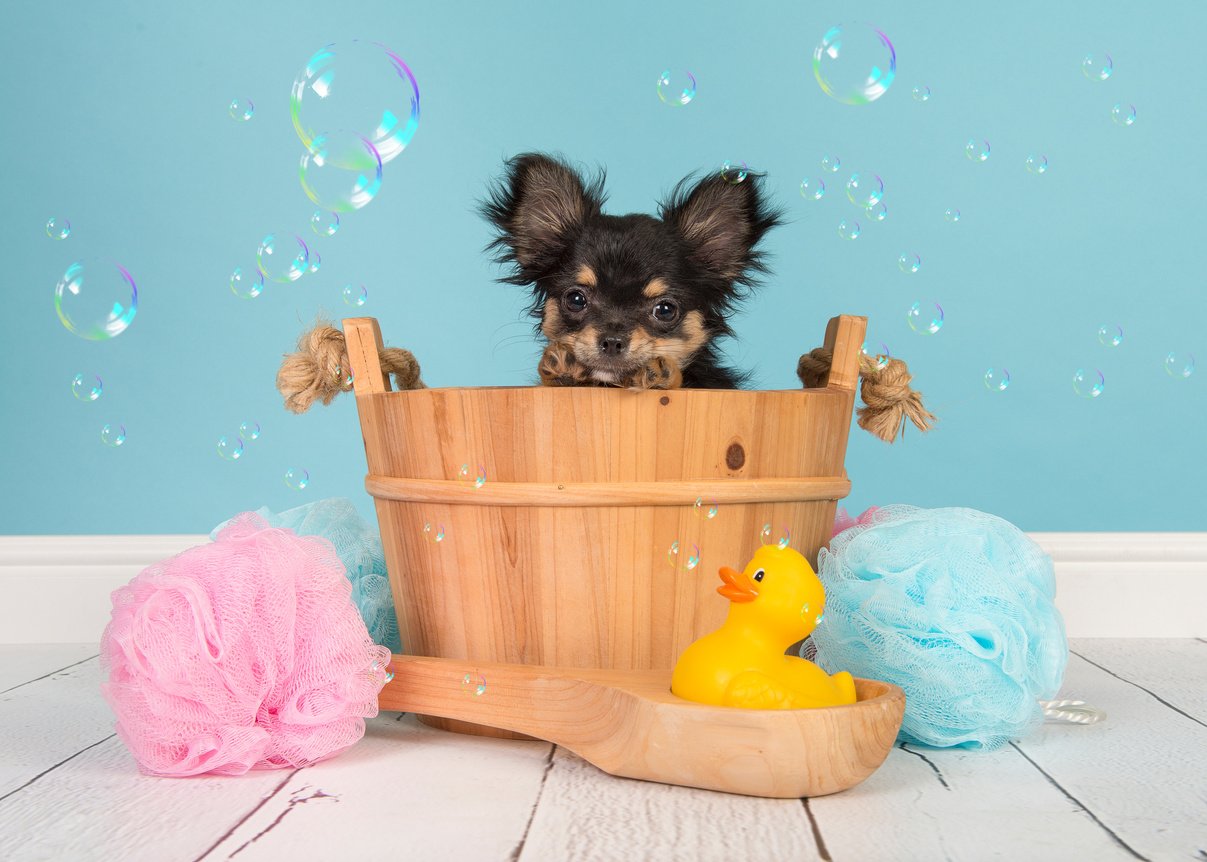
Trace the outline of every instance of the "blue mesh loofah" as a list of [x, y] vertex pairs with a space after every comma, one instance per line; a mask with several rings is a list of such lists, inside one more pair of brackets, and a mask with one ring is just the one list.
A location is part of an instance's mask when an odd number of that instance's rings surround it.
[[827, 592], [824, 621], [813, 633], [818, 663], [828, 671], [847, 670], [858, 676], [894, 682], [907, 696], [901, 739], [933, 746], [993, 749], [1024, 735], [1043, 720], [1038, 700], [1056, 695], [1068, 657], [1064, 623], [1053, 602], [1055, 587], [1052, 560], [1018, 529], [1003, 519], [974, 510], [954, 508], [928, 510], [897, 504], [875, 511], [870, 523], [845, 530], [819, 553], [819, 573]]
[[[352, 584], [351, 598], [359, 610], [373, 641], [397, 653], [401, 652], [400, 634], [398, 629], [380, 536], [359, 514], [349, 499], [331, 498], [310, 503], [275, 514], [265, 507], [256, 511], [270, 526], [287, 528], [300, 536], [319, 536], [331, 542]], [[212, 540], [226, 522], [210, 533]]]

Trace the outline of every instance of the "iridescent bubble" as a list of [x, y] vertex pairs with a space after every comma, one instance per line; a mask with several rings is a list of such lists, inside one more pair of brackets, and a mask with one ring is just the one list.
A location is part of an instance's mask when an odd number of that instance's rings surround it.
[[882, 201], [873, 206], [865, 209], [865, 214], [869, 221], [874, 222], [883, 222], [887, 217], [888, 212], [887, 207]]
[[965, 149], [965, 153], [968, 159], [975, 162], [984, 162], [988, 160], [991, 148], [989, 142], [985, 140], [969, 139], [966, 144]]
[[719, 511], [719, 505], [714, 501], [710, 501], [706, 503], [702, 497], [698, 497], [693, 506], [693, 511], [696, 517], [701, 517], [707, 520], [711, 520], [715, 518]]
[[479, 463], [476, 473], [472, 473], [469, 464], [462, 464], [457, 475], [459, 480], [473, 485], [476, 488], [482, 488], [486, 482], [486, 471], [484, 466]]
[[264, 276], [258, 269], [254, 271], [246, 271], [237, 266], [232, 273], [230, 280], [230, 287], [233, 294], [242, 299], [254, 299], [262, 294], [264, 287]]
[[942, 328], [944, 321], [944, 313], [942, 308], [938, 303], [926, 304], [915, 302], [911, 306], [907, 313], [907, 321], [911, 329], [920, 334], [935, 334]]
[[315, 52], [293, 83], [290, 106], [294, 127], [307, 150], [314, 151], [316, 139], [335, 130], [346, 130], [367, 140], [379, 162], [388, 163], [398, 156], [413, 138], [420, 118], [420, 99], [417, 83], [411, 71], [399, 56], [380, 43], [360, 40], [328, 44]]
[[1167, 374], [1176, 379], [1188, 379], [1195, 371], [1195, 358], [1193, 354], [1170, 351], [1167, 355], [1164, 362], [1164, 367]]
[[1041, 175], [1047, 171], [1048, 167], [1048, 160], [1046, 156], [1042, 154], [1029, 154], [1025, 161], [1025, 165], [1028, 172]]
[[1111, 111], [1112, 120], [1118, 125], [1127, 127], [1133, 125], [1136, 120], [1136, 110], [1134, 105], [1119, 103], [1114, 105]]
[[310, 479], [310, 475], [307, 470], [299, 468], [289, 468], [284, 475], [284, 481], [288, 488], [298, 491], [302, 491], [308, 486]]
[[905, 273], [916, 273], [920, 270], [921, 264], [921, 260], [919, 255], [915, 253], [903, 252], [898, 256], [898, 265], [900, 270]]
[[53, 217], [46, 222], [46, 232], [49, 238], [61, 240], [65, 239], [70, 235], [71, 229], [71, 224], [69, 220], [61, 218]]
[[1006, 369], [998, 370], [990, 367], [984, 374], [984, 385], [991, 391], [1005, 391], [1009, 386], [1011, 379], [1010, 372]]
[[814, 76], [824, 93], [845, 104], [856, 105], [867, 104], [881, 97], [891, 85], [895, 76], [896, 55], [893, 45], [885, 34], [872, 26], [863, 24], [831, 26], [814, 52], [813, 65]]
[[1123, 342], [1123, 331], [1121, 327], [1103, 324], [1099, 328], [1097, 334], [1099, 342], [1105, 346], [1117, 347]]
[[1088, 371], [1078, 367], [1073, 376], [1073, 390], [1078, 396], [1089, 399], [1099, 397], [1104, 390], [1105, 382], [1103, 374], [1098, 370]]
[[306, 273], [309, 265], [309, 250], [305, 242], [298, 236], [286, 233], [267, 234], [261, 241], [257, 250], [257, 265], [261, 274], [272, 281], [280, 283], [288, 283], [296, 281]]
[[324, 209], [335, 212], [351, 212], [362, 208], [373, 200], [380, 189], [382, 176], [382, 159], [370, 141], [358, 134], [341, 130], [317, 135], [311, 143], [308, 151], [302, 156], [299, 167], [299, 178], [303, 189], [312, 202]]
[[1081, 66], [1083, 73], [1088, 79], [1096, 81], [1105, 81], [1113, 74], [1113, 61], [1110, 55], [1105, 53], [1099, 54], [1088, 53], [1084, 56]]
[[820, 625], [824, 618], [824, 612], [817, 615], [814, 621], [815, 626]]
[[133, 278], [125, 268], [113, 261], [94, 259], [72, 263], [55, 286], [54, 303], [57, 314], [62, 324], [72, 333], [89, 340], [106, 340], [117, 336], [126, 330], [136, 315], [138, 304], [138, 292]]
[[321, 210], [315, 210], [310, 219], [310, 224], [313, 231], [320, 236], [333, 236], [338, 230], [340, 226], [340, 218], [338, 213]]
[[875, 359], [877, 367], [882, 369], [887, 366], [889, 361], [892, 357], [890, 348], [885, 343], [880, 343], [880, 352], [874, 355], [868, 352], [867, 341], [861, 344], [861, 354], [869, 357]]
[[824, 196], [826, 188], [824, 183], [821, 178], [812, 179], [806, 178], [800, 182], [800, 195], [806, 199], [813, 200], [819, 200]]
[[481, 696], [487, 691], [487, 683], [484, 676], [479, 673], [471, 674], [467, 673], [462, 677], [461, 686], [462, 691], [473, 696]]
[[344, 303], [347, 305], [355, 307], [362, 307], [367, 300], [367, 290], [364, 286], [348, 284], [344, 286], [341, 291]]
[[849, 178], [846, 184], [846, 193], [850, 201], [854, 204], [865, 209], [873, 207], [881, 201], [884, 193], [884, 188], [882, 180], [874, 174], [867, 174], [853, 173]]
[[[760, 532], [760, 542], [764, 545], [772, 544], [772, 525], [769, 523], [765, 523]], [[781, 550], [789, 547], [791, 535], [789, 530], [786, 526], [782, 528], [783, 533], [781, 537], [775, 541], [776, 546]]]
[[672, 543], [667, 555], [668, 562], [672, 567], [677, 569], [681, 567], [685, 570], [690, 571], [698, 566], [700, 559], [700, 550], [698, 545], [693, 544], [691, 553], [684, 553], [682, 562], [680, 562], [681, 548], [680, 542], [676, 541]]
[[316, 273], [320, 270], [322, 261], [320, 254], [315, 250], [310, 251], [310, 259], [308, 268], [308, 272], [312, 274]]
[[857, 220], [844, 218], [839, 222], [837, 230], [841, 238], [851, 240], [855, 240], [860, 236], [862, 229], [860, 224]]
[[236, 98], [229, 103], [228, 111], [230, 115], [233, 119], [240, 121], [248, 121], [254, 116], [255, 108], [253, 101], [248, 98]]
[[255, 441], [259, 439], [261, 435], [261, 427], [257, 422], [251, 421], [246, 421], [241, 424], [239, 429], [241, 437], [246, 440]]
[[113, 448], [122, 446], [126, 440], [126, 429], [124, 425], [118, 424], [105, 424], [101, 430], [101, 440], [104, 444]]
[[218, 453], [224, 460], [233, 461], [239, 460], [244, 453], [244, 442], [242, 438], [237, 436], [229, 437], [224, 435], [218, 438], [217, 443], [217, 449]]
[[951, 223], [955, 223], [959, 221], [961, 217], [960, 209], [948, 208], [944, 214], [945, 220]]
[[71, 385], [72, 393], [76, 399], [85, 402], [94, 402], [102, 395], [103, 383], [100, 377], [92, 374], [85, 374], [81, 373], [75, 375]]
[[915, 101], [920, 102], [927, 102], [931, 97], [931, 89], [927, 86], [920, 85], [914, 87], [912, 91], [912, 96]]
[[840, 169], [841, 161], [839, 157], [826, 155], [821, 160], [821, 166], [826, 172], [835, 173]]
[[445, 537], [445, 529], [443, 524], [435, 525], [429, 522], [425, 522], [422, 531], [422, 535], [425, 541], [433, 544], [442, 542]]
[[669, 69], [662, 72], [658, 79], [657, 86], [657, 92], [660, 99], [663, 103], [673, 106], [684, 106], [691, 102], [696, 94], [696, 80], [693, 74], [688, 71], [673, 73]]
[[749, 167], [745, 161], [740, 162], [727, 160], [722, 164], [721, 175], [722, 179], [731, 184], [736, 185], [744, 181], [748, 177], [749, 171]]

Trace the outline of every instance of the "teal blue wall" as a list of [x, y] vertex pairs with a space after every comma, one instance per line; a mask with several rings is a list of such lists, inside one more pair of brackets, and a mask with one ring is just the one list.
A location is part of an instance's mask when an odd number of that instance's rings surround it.
[[[1207, 4], [1181, 1], [1143, 12], [1137, 3], [839, 3], [371, 3], [25, 3], [6, 6], [7, 75], [0, 91], [5, 385], [0, 390], [0, 531], [11, 533], [200, 533], [238, 511], [346, 494], [370, 512], [354, 404], [349, 397], [300, 417], [285, 413], [272, 384], [279, 358], [319, 312], [342, 317], [341, 285], [361, 282], [390, 342], [413, 349], [431, 386], [528, 383], [536, 354], [517, 289], [496, 284], [475, 202], [506, 156], [538, 148], [609, 169], [612, 212], [644, 211], [683, 174], [739, 159], [768, 172], [768, 185], [791, 217], [769, 240], [775, 273], [739, 320], [731, 354], [766, 387], [793, 387], [796, 355], [818, 343], [827, 317], [842, 312], [869, 315], [871, 340], [906, 358], [941, 425], [889, 447], [854, 429], [848, 462], [854, 509], [881, 502], [971, 506], [1002, 515], [1028, 530], [1204, 530], [1207, 292], [1204, 262], [1203, 51]], [[287, 110], [291, 80], [318, 46], [359, 36], [384, 41], [408, 61], [422, 89], [422, 119], [411, 147], [386, 168], [381, 194], [329, 239], [315, 239], [295, 169], [302, 151]], [[51, 305], [55, 281], [74, 259], [113, 255], [137, 278], [141, 306], [130, 329], [107, 343], [84, 342], [61, 326]], [[832, 23], [873, 21], [897, 47], [897, 80], [879, 102], [854, 108], [826, 97], [811, 76], [811, 52]], [[259, 237], [273, 230], [296, 230], [322, 253], [321, 272], [241, 302], [227, 288], [233, 266], [250, 266]], [[837, 221], [857, 214], [840, 192], [849, 168], [883, 176], [889, 217], [853, 242], [838, 237]], [[659, 102], [654, 82], [665, 67], [695, 72], [697, 99], [676, 109]], [[905, 310], [916, 300], [938, 300], [947, 313], [941, 332], [925, 337], [909, 330]], [[803, 201], [796, 186], [829, 153], [843, 161], [821, 202]], [[264, 430], [237, 463], [220, 460], [214, 442], [250, 419]], [[1077, 366], [1102, 369], [1107, 385], [1098, 399], [1077, 398], [1070, 381]], [[106, 389], [94, 404], [73, 399], [69, 382], [78, 371], [100, 374]], [[1087, 50], [1113, 54], [1114, 75], [1091, 83], [1079, 68]], [[1197, 373], [1175, 380], [1162, 367], [1169, 350], [1198, 356]], [[981, 380], [990, 365], [1010, 369], [1010, 389], [991, 393]], [[962, 152], [969, 136], [991, 141], [991, 159], [975, 165]], [[115, 450], [98, 439], [103, 423], [124, 423], [129, 439]], [[255, 118], [238, 124], [226, 112], [233, 97], [254, 99]], [[1139, 120], [1128, 129], [1111, 122], [1113, 103], [1134, 103]], [[292, 492], [281, 479], [291, 465], [310, 470], [309, 488]], [[51, 215], [73, 222], [68, 240], [49, 240], [43, 226]], [[1121, 325], [1126, 338], [1117, 349], [1098, 344], [1099, 325]], [[923, 256], [921, 272], [903, 275], [895, 261], [907, 249]], [[1023, 161], [1034, 150], [1051, 161], [1045, 176], [1028, 174]], [[933, 89], [925, 105], [910, 98], [915, 84]], [[958, 225], [943, 220], [947, 206], [963, 211]]]

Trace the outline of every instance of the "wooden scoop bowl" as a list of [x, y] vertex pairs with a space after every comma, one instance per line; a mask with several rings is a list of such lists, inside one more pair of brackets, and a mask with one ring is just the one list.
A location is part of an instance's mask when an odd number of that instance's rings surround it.
[[895, 684], [856, 678], [856, 704], [800, 710], [757, 710], [706, 705], [680, 699], [670, 692], [671, 670], [622, 671], [470, 662], [442, 658], [394, 655], [391, 667], [396, 677], [379, 693], [379, 708], [463, 720], [526, 734], [558, 744], [612, 775], [754, 796], [781, 798], [813, 797], [838, 792], [861, 782], [883, 762], [892, 747], [902, 721], [906, 696]]

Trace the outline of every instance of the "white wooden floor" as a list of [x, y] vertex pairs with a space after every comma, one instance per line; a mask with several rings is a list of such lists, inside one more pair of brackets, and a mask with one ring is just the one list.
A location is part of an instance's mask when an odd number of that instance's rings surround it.
[[433, 731], [406, 715], [384, 714], [370, 721], [365, 740], [337, 759], [307, 768], [256, 773], [240, 778], [159, 779], [142, 776], [112, 730], [113, 719], [99, 694], [98, 650], [92, 645], [0, 647], [0, 860], [228, 860], [485, 860], [493, 862], [544, 860], [963, 860], [1207, 860], [1207, 641], [1194, 640], [1074, 640], [1063, 696], [1082, 698], [1107, 711], [1108, 719], [1097, 726], [1049, 725], [1027, 740], [990, 754], [899, 747], [867, 782], [843, 794], [806, 800], [763, 800], [613, 778], [549, 743], [479, 739]]

